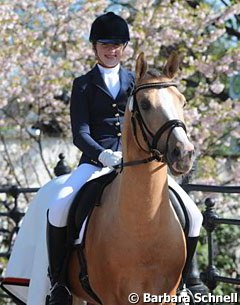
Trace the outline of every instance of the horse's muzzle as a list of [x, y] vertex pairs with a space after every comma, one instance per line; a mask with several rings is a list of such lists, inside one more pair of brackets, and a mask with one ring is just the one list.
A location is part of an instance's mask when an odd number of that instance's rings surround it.
[[188, 173], [191, 170], [193, 163], [195, 155], [194, 146], [190, 142], [186, 145], [183, 144], [178, 142], [176, 146], [173, 150], [168, 152], [167, 158], [168, 164], [173, 175], [179, 175]]

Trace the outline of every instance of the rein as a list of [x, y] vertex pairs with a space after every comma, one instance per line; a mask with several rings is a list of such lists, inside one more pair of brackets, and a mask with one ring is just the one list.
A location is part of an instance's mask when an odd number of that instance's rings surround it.
[[[162, 162], [166, 163], [166, 155], [168, 148], [168, 143], [172, 132], [175, 127], [182, 127], [186, 133], [186, 127], [184, 123], [180, 120], [175, 119], [167, 121], [166, 123], [161, 126], [155, 134], [152, 133], [145, 122], [139, 108], [136, 98], [136, 93], [142, 90], [151, 88], [156, 89], [161, 89], [173, 86], [177, 87], [177, 84], [174, 82], [159, 82], [157, 83], [151, 83], [139, 85], [133, 89], [132, 93], [130, 94], [130, 98], [132, 98], [132, 109], [130, 109], [132, 113], [131, 120], [131, 124], [133, 132], [136, 142], [140, 149], [146, 152], [151, 155], [149, 158], [138, 160], [126, 162], [122, 162], [121, 164], [114, 166], [115, 170], [121, 168], [121, 172], [123, 169], [123, 167], [129, 166], [133, 166], [146, 163], [153, 161]], [[157, 144], [163, 133], [168, 130], [169, 130], [167, 138], [165, 150], [162, 152], [157, 149]], [[137, 134], [137, 123], [141, 131], [142, 136], [149, 150], [146, 150], [140, 143]], [[150, 136], [152, 141], [150, 143], [147, 136]]]

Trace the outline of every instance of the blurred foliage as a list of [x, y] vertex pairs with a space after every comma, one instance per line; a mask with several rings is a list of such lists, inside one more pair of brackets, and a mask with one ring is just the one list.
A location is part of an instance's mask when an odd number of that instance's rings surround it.
[[[130, 28], [131, 40], [126, 49], [122, 65], [134, 70], [136, 58], [140, 51], [144, 52], [150, 67], [162, 69], [170, 53], [175, 50], [182, 55], [181, 71], [178, 77], [179, 87], [189, 101], [184, 114], [188, 131], [197, 150], [197, 156], [205, 166], [199, 166], [198, 181], [221, 183], [236, 183], [239, 178], [238, 172], [240, 149], [239, 141], [240, 125], [240, 102], [229, 97], [230, 78], [240, 71], [240, 36], [239, 25], [240, 5], [238, 1], [184, 1], [165, 0], [151, 1], [114, 1], [98, 0], [92, 1], [68, 0], [63, 2], [59, 0], [42, 1], [38, 0], [30, 1], [2, 0], [0, 10], [0, 22], [2, 33], [0, 40], [0, 107], [0, 133], [2, 142], [5, 137], [18, 137], [23, 141], [35, 140], [45, 168], [51, 178], [49, 167], [43, 156], [41, 143], [45, 136], [58, 137], [71, 137], [69, 114], [69, 103], [73, 78], [85, 73], [95, 64], [95, 58], [88, 37], [92, 21], [99, 15], [108, 10], [113, 10], [127, 20]], [[7, 165], [2, 177], [12, 176], [16, 180], [13, 169], [18, 162], [10, 155], [4, 161]], [[219, 163], [224, 169], [224, 164], [218, 158], [229, 158], [234, 166], [234, 170], [227, 169], [225, 175], [218, 175]], [[3, 153], [7, 153], [7, 145], [4, 145]], [[22, 167], [27, 167], [27, 161], [22, 163]], [[11, 164], [12, 170], [8, 171]]]

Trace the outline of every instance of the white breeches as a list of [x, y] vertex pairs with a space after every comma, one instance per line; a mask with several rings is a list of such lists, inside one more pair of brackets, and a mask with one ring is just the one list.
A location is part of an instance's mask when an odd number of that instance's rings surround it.
[[[67, 225], [67, 219], [69, 210], [74, 197], [80, 188], [88, 181], [111, 172], [113, 170], [109, 168], [101, 168], [94, 165], [88, 164], [82, 164], [72, 172], [67, 180], [65, 181], [60, 190], [56, 195], [56, 196], [51, 203], [49, 209], [49, 220], [52, 225], [59, 227], [63, 227]], [[202, 223], [202, 215], [196, 205], [193, 201], [188, 195], [178, 184], [171, 176], [168, 176], [168, 184], [178, 193], [182, 200], [185, 205], [189, 218], [189, 237], [199, 236]]]
[[198, 208], [194, 202], [189, 196], [179, 185], [172, 177], [168, 175], [168, 185], [174, 189], [178, 194], [181, 198], [186, 208], [189, 220], [189, 232], [188, 236], [191, 237], [196, 237], [200, 235], [200, 230], [202, 225], [203, 217], [201, 213]]
[[67, 219], [69, 210], [72, 202], [75, 196], [78, 191], [86, 182], [106, 174], [111, 172], [112, 169], [105, 167], [106, 168], [101, 168], [97, 166], [91, 164], [87, 164], [83, 163], [78, 167], [70, 174], [69, 178], [65, 181], [60, 190], [56, 195], [56, 196], [50, 204], [49, 211], [49, 220], [52, 225], [59, 227], [63, 227], [67, 225]]

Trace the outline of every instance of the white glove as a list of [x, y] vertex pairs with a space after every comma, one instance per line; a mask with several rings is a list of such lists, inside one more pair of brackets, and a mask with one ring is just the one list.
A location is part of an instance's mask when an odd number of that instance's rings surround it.
[[100, 153], [98, 160], [102, 163], [104, 167], [110, 167], [110, 168], [117, 165], [121, 163], [122, 157], [122, 153], [121, 151], [117, 151], [113, 152], [111, 149], [107, 149]]

